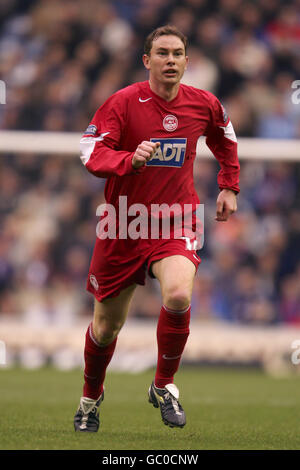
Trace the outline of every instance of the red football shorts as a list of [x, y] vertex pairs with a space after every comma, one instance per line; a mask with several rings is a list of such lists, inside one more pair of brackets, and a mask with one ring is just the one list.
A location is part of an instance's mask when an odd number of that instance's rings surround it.
[[119, 295], [120, 291], [128, 287], [133, 284], [145, 285], [146, 271], [153, 278], [155, 277], [151, 270], [151, 264], [155, 261], [174, 255], [182, 255], [191, 260], [197, 269], [201, 261], [195, 250], [191, 249], [186, 240], [177, 238], [169, 239], [140, 239], [135, 240], [128, 238], [124, 240], [116, 239], [101, 239], [97, 237], [89, 270], [87, 282], [87, 290], [93, 294], [96, 299], [100, 302], [108, 297], [115, 297]]

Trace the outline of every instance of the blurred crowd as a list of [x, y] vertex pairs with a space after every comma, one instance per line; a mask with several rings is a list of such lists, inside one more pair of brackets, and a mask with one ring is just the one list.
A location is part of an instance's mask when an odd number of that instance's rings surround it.
[[300, 77], [300, 0], [285, 1], [281, 0], [110, 0], [1, 0], [0, 11], [0, 77], [7, 85], [7, 105], [0, 110], [0, 128], [13, 129], [83, 131], [97, 108], [116, 90], [138, 80], [146, 80], [147, 76], [141, 60], [144, 38], [154, 27], [171, 22], [187, 35], [190, 45], [188, 51], [190, 63], [183, 82], [213, 92], [225, 103], [239, 136], [294, 138], [300, 137], [300, 106], [293, 105], [291, 98], [293, 90], [291, 84]]
[[[97, 108], [116, 90], [133, 82], [148, 79], [141, 61], [145, 36], [154, 28], [165, 23], [173, 23], [188, 36], [190, 64], [182, 82], [214, 92], [229, 112], [238, 137], [300, 138], [300, 106], [292, 102], [292, 82], [300, 78], [300, 1], [260, 0], [255, 1], [229, 0], [109, 0], [2, 0], [0, 6], [0, 77], [7, 86], [6, 106], [0, 105], [0, 129], [83, 132]], [[96, 209], [103, 200], [104, 181], [88, 174], [78, 159], [64, 155], [38, 155], [26, 154], [0, 156], [0, 313], [20, 316], [32, 322], [70, 324], [76, 319], [91, 314], [92, 298], [85, 290], [86, 277], [95, 238]], [[226, 225], [214, 221], [215, 207], [217, 162], [199, 159], [195, 166], [196, 188], [205, 207], [205, 243], [199, 254], [203, 260], [197, 275], [193, 298], [194, 319], [231, 321], [253, 324], [300, 323], [300, 180], [299, 163], [279, 163], [243, 162], [241, 172], [241, 193], [238, 199], [239, 211]], [[137, 318], [156, 318], [161, 302], [157, 281], [147, 279], [147, 288], [137, 288], [130, 315]]]

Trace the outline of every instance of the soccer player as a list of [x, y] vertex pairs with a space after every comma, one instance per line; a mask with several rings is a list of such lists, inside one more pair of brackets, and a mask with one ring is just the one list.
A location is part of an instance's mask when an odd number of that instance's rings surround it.
[[[239, 168], [236, 137], [231, 123], [222, 105], [212, 93], [184, 85], [180, 82], [188, 63], [186, 37], [172, 25], [156, 28], [146, 39], [143, 60], [144, 65], [149, 72], [149, 81], [137, 83], [120, 90], [110, 97], [96, 112], [81, 141], [81, 159], [87, 170], [97, 177], [106, 178], [105, 195], [106, 203], [114, 208], [116, 216], [114, 237], [97, 236], [87, 281], [87, 290], [94, 295], [95, 300], [93, 320], [88, 327], [85, 338], [84, 357], [85, 361], [83, 393], [74, 420], [75, 431], [96, 432], [99, 427], [99, 406], [104, 397], [104, 381], [107, 367], [114, 353], [119, 332], [125, 321], [136, 285], [144, 285], [146, 273], [157, 279], [160, 285], [163, 305], [158, 313], [157, 334], [158, 355], [155, 377], [148, 391], [149, 402], [160, 411], [163, 422], [171, 427], [183, 427], [186, 422], [185, 413], [179, 401], [179, 390], [173, 382], [189, 333], [192, 287], [200, 259], [197, 254], [192, 231], [190, 236], [176, 237], [174, 219], [170, 218], [170, 224], [173, 231], [171, 236], [164, 237], [160, 228], [158, 237], [131, 237], [124, 235], [123, 199], [126, 195], [127, 208], [137, 204], [146, 208], [152, 219], [151, 209], [155, 204], [180, 207], [187, 205], [192, 208], [194, 214], [199, 201], [193, 182], [193, 167], [198, 137], [205, 135], [207, 144], [220, 164], [217, 180], [220, 191], [216, 203], [216, 221], [226, 221], [237, 208], [236, 195], [239, 191]], [[109, 211], [99, 218], [104, 221]], [[133, 220], [129, 213], [127, 223]], [[158, 217], [161, 222], [166, 214]]]

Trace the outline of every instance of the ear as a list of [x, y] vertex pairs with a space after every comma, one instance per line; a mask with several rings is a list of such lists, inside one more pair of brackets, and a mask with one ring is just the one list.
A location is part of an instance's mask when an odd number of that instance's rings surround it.
[[144, 65], [147, 70], [151, 69], [150, 68], [150, 57], [146, 54], [144, 54], [142, 58], [143, 62]]
[[186, 55], [186, 61], [185, 70], [186, 70], [188, 65], [189, 59], [188, 55], [187, 57]]

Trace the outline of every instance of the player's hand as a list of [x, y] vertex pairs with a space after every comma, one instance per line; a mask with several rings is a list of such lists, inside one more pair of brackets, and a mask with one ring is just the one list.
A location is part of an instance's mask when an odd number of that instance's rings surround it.
[[237, 211], [237, 200], [236, 195], [232, 190], [228, 189], [224, 189], [219, 193], [216, 204], [217, 207], [216, 212], [216, 216], [215, 220], [218, 221], [226, 221], [229, 219], [230, 215]]
[[149, 161], [152, 157], [156, 151], [156, 149], [160, 146], [159, 142], [144, 141], [140, 144], [139, 144], [133, 156], [132, 160], [132, 164], [133, 168], [137, 169], [145, 165], [147, 161]]

